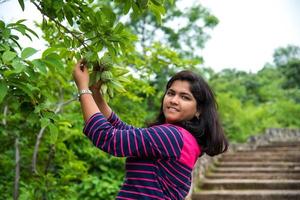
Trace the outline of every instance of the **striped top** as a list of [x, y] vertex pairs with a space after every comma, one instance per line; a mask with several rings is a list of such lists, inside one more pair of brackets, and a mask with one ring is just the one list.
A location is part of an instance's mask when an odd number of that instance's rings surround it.
[[120, 157], [127, 157], [126, 162], [126, 173], [125, 180], [116, 198], [117, 199], [167, 199], [171, 200], [184, 199], [189, 191], [191, 183], [191, 175], [193, 167], [200, 154], [200, 148], [195, 139], [188, 131], [178, 126], [170, 124], [166, 124], [155, 126], [148, 128], [136, 128], [126, 124], [119, 119], [114, 112], [107, 120], [101, 113], [96, 113], [87, 121], [83, 130], [86, 136], [92, 141], [95, 146], [108, 153]]

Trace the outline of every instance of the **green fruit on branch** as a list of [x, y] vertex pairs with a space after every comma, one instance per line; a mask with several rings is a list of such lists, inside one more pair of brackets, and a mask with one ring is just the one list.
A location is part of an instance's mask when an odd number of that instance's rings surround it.
[[100, 80], [103, 82], [107, 82], [112, 80], [113, 76], [111, 72], [109, 71], [104, 71], [102, 72], [101, 73]]
[[99, 65], [105, 69], [108, 69], [112, 67], [113, 66], [113, 62], [111, 57], [107, 52], [100, 60]]

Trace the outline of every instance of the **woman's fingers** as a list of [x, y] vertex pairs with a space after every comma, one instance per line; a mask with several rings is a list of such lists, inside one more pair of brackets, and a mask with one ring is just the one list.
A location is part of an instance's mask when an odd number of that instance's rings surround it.
[[80, 89], [84, 89], [88, 88], [89, 78], [88, 70], [86, 65], [86, 61], [85, 61], [82, 59], [78, 61], [74, 67], [73, 72], [73, 76], [76, 84], [79, 90]]
[[84, 59], [82, 59], [78, 62], [80, 62], [80, 67], [81, 71], [84, 71], [85, 66], [86, 68], [87, 63], [86, 59], [82, 58]]
[[80, 59], [76, 64], [74, 68], [74, 72], [80, 69], [80, 71], [84, 72], [87, 67], [87, 61], [84, 59]]

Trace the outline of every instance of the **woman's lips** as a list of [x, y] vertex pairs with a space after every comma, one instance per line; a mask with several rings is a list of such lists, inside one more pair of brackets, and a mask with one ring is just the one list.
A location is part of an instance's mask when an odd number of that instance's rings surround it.
[[179, 112], [179, 109], [178, 109], [174, 107], [170, 106], [169, 105], [168, 110], [175, 112]]

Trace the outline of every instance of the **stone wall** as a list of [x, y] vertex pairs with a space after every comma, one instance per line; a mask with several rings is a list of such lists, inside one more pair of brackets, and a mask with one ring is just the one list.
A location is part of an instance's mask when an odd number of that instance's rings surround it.
[[262, 145], [266, 145], [272, 142], [281, 141], [293, 141], [297, 140], [300, 141], [300, 129], [277, 128], [276, 128], [270, 128], [266, 130], [264, 134], [260, 134], [253, 136], [249, 137], [249, 138], [246, 143], [242, 144], [230, 144], [230, 151], [235, 151], [241, 149], [256, 149], [256, 147]]

